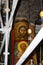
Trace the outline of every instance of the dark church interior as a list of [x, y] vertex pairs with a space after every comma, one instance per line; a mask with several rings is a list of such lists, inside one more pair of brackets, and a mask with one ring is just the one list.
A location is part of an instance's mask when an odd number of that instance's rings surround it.
[[[8, 50], [10, 53], [8, 57], [8, 61], [7, 65], [16, 65], [16, 64], [24, 53], [34, 39], [35, 37], [38, 33], [40, 30], [42, 26], [43, 28], [43, 0], [18, 0], [18, 3], [16, 9], [14, 13], [13, 20], [12, 29], [10, 33], [9, 45], [8, 48], [9, 46]], [[42, 39], [35, 49], [33, 51], [26, 59], [21, 65], [43, 65], [43, 39]], [[5, 10], [6, 8], [6, 0], [1, 0], [0, 5], [0, 12], [2, 17], [3, 23], [4, 27], [5, 26], [6, 14]], [[4, 63], [4, 57], [3, 52], [5, 52], [5, 43], [2, 50], [2, 51], [0, 55], [0, 65], [6, 65], [2, 63]], [[11, 14], [13, 0], [9, 0], [9, 9], [10, 7], [9, 18], [10, 16], [10, 12]], [[1, 47], [1, 41], [3, 40], [4, 34], [3, 35], [0, 31], [0, 49]], [[0, 29], [1, 27], [1, 22], [0, 24]], [[28, 52], [27, 53], [28, 55]]]

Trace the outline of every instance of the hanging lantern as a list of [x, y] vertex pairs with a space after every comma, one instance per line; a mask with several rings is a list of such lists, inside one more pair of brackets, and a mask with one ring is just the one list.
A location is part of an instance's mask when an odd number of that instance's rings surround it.
[[40, 17], [43, 18], [43, 11], [40, 12]]
[[32, 30], [30, 29], [28, 29], [28, 34], [31, 34], [32, 32]]

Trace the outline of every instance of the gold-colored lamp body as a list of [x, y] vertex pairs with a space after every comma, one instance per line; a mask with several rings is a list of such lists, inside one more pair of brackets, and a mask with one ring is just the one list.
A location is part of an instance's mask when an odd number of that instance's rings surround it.
[[43, 11], [40, 12], [40, 17], [43, 18]]
[[28, 29], [28, 34], [31, 34], [32, 32], [32, 30], [30, 29]]

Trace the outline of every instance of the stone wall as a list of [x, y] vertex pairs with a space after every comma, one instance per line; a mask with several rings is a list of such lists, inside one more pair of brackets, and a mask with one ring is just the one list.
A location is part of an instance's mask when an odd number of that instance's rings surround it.
[[41, 0], [21, 0], [21, 2], [17, 12], [16, 17], [26, 17], [27, 18], [29, 22], [33, 22], [33, 24], [38, 17], [39, 12], [41, 8]]

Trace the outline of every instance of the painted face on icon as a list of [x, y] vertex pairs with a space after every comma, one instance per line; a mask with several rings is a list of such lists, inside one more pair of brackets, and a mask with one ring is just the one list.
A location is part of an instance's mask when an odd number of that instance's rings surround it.
[[19, 31], [21, 36], [25, 36], [26, 34], [26, 29], [23, 25], [22, 27], [20, 27]]
[[22, 50], [23, 53], [26, 49], [27, 47], [24, 43], [20, 45], [20, 46]]

